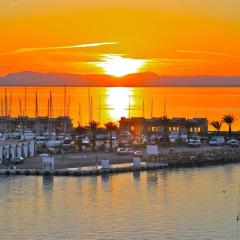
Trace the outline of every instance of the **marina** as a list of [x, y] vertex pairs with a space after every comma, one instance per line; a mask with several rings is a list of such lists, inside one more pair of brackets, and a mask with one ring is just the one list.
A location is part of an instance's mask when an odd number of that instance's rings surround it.
[[186, 0], [159, 1], [139, 0], [126, 1], [94, 0], [90, 1], [78, 0], [45, 1], [39, 0], [0, 0], [0, 27], [1, 31], [0, 46], [0, 240], [187, 240], [240, 240], [240, 47], [240, 0], [226, 0], [192, 1]]

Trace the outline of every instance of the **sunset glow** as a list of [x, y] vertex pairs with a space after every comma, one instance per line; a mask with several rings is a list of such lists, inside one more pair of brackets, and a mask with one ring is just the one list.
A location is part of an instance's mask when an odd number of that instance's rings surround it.
[[124, 76], [128, 74], [135, 73], [137, 73], [141, 67], [145, 64], [145, 61], [140, 59], [136, 59], [126, 58], [120, 56], [114, 55], [109, 55], [111, 56], [107, 56], [103, 57], [102, 62], [96, 63], [96, 65], [102, 68], [103, 68], [104, 73], [110, 75], [118, 77]]
[[[165, 76], [181, 77], [171, 84], [187, 81], [184, 77], [190, 77], [190, 86], [195, 86], [195, 77], [199, 77], [198, 82], [204, 82], [200, 76], [216, 77], [211, 86], [208, 79], [204, 80], [206, 87], [212, 87], [224, 80], [217, 77], [240, 76], [240, 34], [239, 30], [240, 18], [239, 14], [240, 2], [236, 0], [209, 0], [207, 5], [202, 1], [198, 0], [194, 1], [184, 0], [159, 1], [135, 0], [125, 2], [105, 0], [82, 1], [68, 0], [56, 1], [24, 0], [0, 1], [0, 26], [1, 30], [0, 49], [0, 76], [6, 85], [21, 85], [46, 86], [62, 86], [67, 85], [76, 86], [80, 83], [84, 86], [98, 86], [129, 87], [111, 89], [104, 98], [108, 106], [108, 110], [102, 110], [100, 118], [119, 120], [123, 116], [128, 116], [129, 100], [131, 105], [137, 109], [129, 112], [133, 116], [140, 116], [142, 103], [135, 107], [138, 97], [128, 97], [133, 93], [128, 89], [139, 86], [156, 86], [155, 82], [164, 82], [167, 86], [169, 82], [168, 78], [164, 80]], [[187, 98], [179, 98], [174, 90], [168, 98], [168, 113], [170, 117], [188, 115], [193, 118], [195, 111], [199, 117], [204, 116], [212, 120], [220, 118], [224, 111], [234, 113], [237, 117], [239, 109], [234, 105], [238, 102], [231, 97], [218, 99], [218, 106], [209, 106], [215, 104], [215, 100], [207, 101], [206, 97], [197, 99], [197, 104], [191, 88]], [[46, 113], [48, 94], [44, 94], [39, 101], [40, 105], [45, 105], [45, 109], [41, 111], [42, 116]], [[154, 115], [161, 116], [163, 111], [155, 108], [161, 102], [154, 99]], [[151, 100], [145, 101], [146, 116], [150, 116], [149, 112]], [[233, 83], [227, 79], [230, 87], [238, 85], [238, 79]], [[206, 88], [206, 93], [211, 97], [219, 93], [212, 95], [212, 89]], [[16, 109], [18, 105], [17, 99], [13, 99]], [[74, 123], [79, 119], [74, 112]], [[41, 75], [30, 75], [33, 71]], [[58, 108], [58, 115], [63, 111]], [[88, 117], [88, 110], [83, 110]], [[138, 73], [132, 76], [126, 76], [133, 73]], [[17, 110], [13, 110], [14, 114], [18, 114]], [[142, 93], [142, 99], [147, 94]], [[97, 104], [95, 98], [92, 104]], [[158, 76], [163, 77], [159, 81]], [[77, 73], [81, 76], [76, 78]], [[161, 100], [165, 97], [163, 93]], [[84, 122], [90, 120], [86, 118]]]
[[240, 190], [239, 186], [240, 164], [240, 0], [47, 0], [0, 0], [0, 177], [0, 230], [2, 239], [64, 239], [143, 239], [147, 240], [158, 239], [198, 240], [207, 239], [230, 240], [240, 236]]
[[[1, 37], [0, 42], [0, 76], [14, 72], [29, 71], [67, 73], [78, 73], [97, 74], [104, 73], [116, 76], [122, 76], [129, 73], [138, 72], [146, 61], [150, 61], [154, 64], [144, 65], [144, 71], [150, 71], [162, 75], [182, 76], [191, 75], [235, 76], [240, 75], [239, 61], [240, 51], [239, 13], [240, 3], [236, 0], [224, 0], [218, 1], [210, 0], [207, 5], [202, 1], [194, 1], [184, 0], [180, 2], [176, 0], [168, 1], [154, 1], [150, 2], [146, 0], [122, 2], [105, 0], [83, 1], [68, 0], [56, 1], [41, 1], [19, 0], [17, 1], [1, 1], [0, 6], [1, 11], [0, 20]], [[131, 58], [131, 62], [126, 60]], [[94, 65], [97, 61], [98, 66]]]

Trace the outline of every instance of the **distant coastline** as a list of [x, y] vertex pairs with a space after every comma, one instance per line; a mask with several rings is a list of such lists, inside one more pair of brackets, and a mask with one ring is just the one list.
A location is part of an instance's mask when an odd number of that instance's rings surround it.
[[123, 77], [115, 77], [107, 75], [101, 74], [76, 74], [54, 73], [26, 72], [21, 72], [17, 73], [12, 73], [2, 77], [0, 77], [0, 86], [23, 86], [56, 87], [66, 86], [69, 87], [240, 87], [240, 76], [160, 76], [154, 73], [149, 72], [130, 74]]

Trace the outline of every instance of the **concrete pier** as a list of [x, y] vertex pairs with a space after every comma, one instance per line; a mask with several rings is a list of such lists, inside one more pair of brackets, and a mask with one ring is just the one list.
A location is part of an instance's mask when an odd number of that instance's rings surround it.
[[114, 164], [110, 166], [107, 169], [100, 166], [96, 168], [95, 166], [83, 167], [77, 168], [57, 169], [53, 170], [31, 169], [0, 169], [0, 174], [3, 175], [44, 175], [65, 176], [89, 176], [119, 173], [129, 172], [140, 171], [152, 170], [163, 169], [168, 168], [168, 164], [158, 163], [149, 163], [143, 162], [138, 166], [133, 166], [135, 165], [131, 163], [121, 164]]

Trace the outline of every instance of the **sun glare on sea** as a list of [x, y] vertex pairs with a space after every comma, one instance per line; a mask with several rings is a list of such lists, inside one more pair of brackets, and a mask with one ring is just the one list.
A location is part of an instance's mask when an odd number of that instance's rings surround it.
[[105, 74], [111, 75], [113, 76], [120, 77], [124, 76], [128, 74], [140, 72], [138, 71], [143, 67], [146, 62], [146, 60], [140, 59], [125, 58], [121, 56], [117, 55], [105, 55], [102, 59], [102, 61], [96, 63], [97, 66], [102, 68]]
[[109, 110], [108, 109], [109, 114], [113, 120], [118, 120], [122, 117], [128, 117], [130, 112], [129, 111], [129, 107], [131, 110], [131, 106], [134, 104], [134, 100], [132, 96], [131, 95], [131, 89], [129, 88], [110, 88], [107, 93], [107, 97], [106, 102], [108, 106]]

